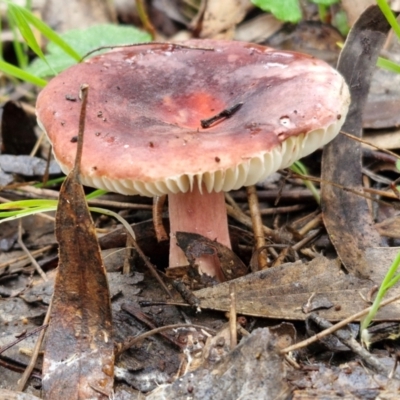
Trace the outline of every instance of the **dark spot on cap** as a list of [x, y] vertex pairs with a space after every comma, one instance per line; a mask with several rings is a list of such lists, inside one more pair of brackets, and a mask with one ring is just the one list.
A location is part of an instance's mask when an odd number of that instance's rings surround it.
[[149, 147], [153, 148], [154, 147], [154, 143], [153, 142], [149, 142]]
[[98, 111], [97, 116], [98, 117], [102, 117], [103, 114], [102, 111]]
[[337, 117], [338, 120], [342, 119], [341, 118], [341, 114], [338, 114]]
[[215, 157], [215, 160], [216, 162], [220, 162], [221, 161], [219, 157]]
[[99, 132], [95, 132], [95, 136], [99, 136], [102, 134]]
[[70, 141], [72, 143], [76, 143], [78, 140], [78, 136], [73, 136]]

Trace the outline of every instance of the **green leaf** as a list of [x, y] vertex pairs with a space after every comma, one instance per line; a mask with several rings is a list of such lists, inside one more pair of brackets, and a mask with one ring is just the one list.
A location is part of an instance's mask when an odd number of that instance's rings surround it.
[[278, 19], [287, 22], [297, 23], [302, 17], [300, 5], [298, 0], [252, 0], [252, 3], [264, 11], [269, 11]]
[[380, 57], [379, 57], [377, 62], [377, 66], [398, 74], [400, 74], [400, 65], [394, 62], [384, 58]]
[[338, 0], [309, 0], [312, 2], [319, 5], [329, 6], [333, 4], [338, 3]]
[[38, 86], [42, 87], [46, 86], [47, 82], [47, 81], [43, 79], [17, 67], [4, 61], [0, 61], [0, 71], [1, 71], [8, 75], [13, 76], [26, 82], [29, 82]]
[[[92, 26], [86, 29], [72, 30], [62, 35], [62, 37], [70, 46], [74, 48], [81, 57], [88, 52], [101, 46], [130, 44], [151, 41], [150, 35], [133, 27], [122, 26], [118, 26], [110, 24]], [[70, 66], [75, 64], [75, 60], [68, 56], [57, 46], [50, 42], [47, 48], [49, 54], [46, 58], [52, 69], [49, 68], [42, 60], [38, 59], [28, 66], [27, 70], [36, 75], [42, 77], [53, 75], [52, 68], [57, 72], [61, 72]], [[108, 49], [94, 53], [97, 54], [108, 51]]]
[[400, 160], [398, 160], [400, 159], [396, 160], [396, 167], [399, 172], [400, 170]]
[[86, 198], [86, 200], [94, 199], [103, 195], [109, 192], [106, 190], [100, 189], [98, 189], [94, 191], [85, 196]]
[[350, 28], [346, 12], [342, 10], [340, 10], [334, 14], [332, 23], [339, 31], [342, 35], [342, 36], [346, 37], [349, 32]]

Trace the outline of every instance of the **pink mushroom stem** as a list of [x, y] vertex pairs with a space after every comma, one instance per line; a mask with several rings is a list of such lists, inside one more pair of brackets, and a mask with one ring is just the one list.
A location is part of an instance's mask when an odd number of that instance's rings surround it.
[[[183, 252], [178, 246], [176, 242], [175, 233], [180, 231], [185, 232], [197, 233], [231, 248], [224, 194], [222, 191], [218, 193], [214, 192], [208, 193], [204, 187], [202, 194], [198, 188], [196, 184], [192, 191], [187, 193], [169, 194], [169, 213], [171, 233], [169, 267], [172, 268], [189, 264]], [[196, 260], [199, 267], [199, 272], [215, 277], [219, 281], [223, 281], [224, 279], [218, 260], [210, 256], [205, 256]]]

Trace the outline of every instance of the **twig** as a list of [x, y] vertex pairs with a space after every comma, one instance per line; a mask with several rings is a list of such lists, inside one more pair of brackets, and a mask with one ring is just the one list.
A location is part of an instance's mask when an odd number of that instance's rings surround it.
[[[17, 391], [23, 391], [30, 376], [35, 366], [44, 337], [46, 331], [43, 329], [40, 333], [37, 341], [33, 350], [32, 356], [27, 367], [19, 381], [17, 387]], [[51, 314], [52, 300], [54, 299], [51, 299], [45, 318], [43, 324], [47, 326], [49, 323]]]
[[79, 121], [78, 135], [77, 144], [76, 155], [74, 163], [74, 167], [72, 171], [72, 175], [75, 181], [78, 182], [80, 181], [80, 175], [81, 163], [83, 148], [83, 140], [85, 129], [86, 116], [87, 102], [89, 91], [89, 84], [82, 84], [80, 87], [80, 92], [79, 94], [82, 101], [80, 110]]
[[309, 242], [311, 241], [321, 233], [321, 229], [318, 229], [316, 230], [305, 237], [294, 245], [293, 244], [292, 248], [294, 251], [298, 251], [299, 250]]
[[306, 204], [295, 204], [297, 205], [287, 206], [273, 207], [260, 209], [260, 214], [263, 215], [272, 215], [288, 213], [293, 212], [300, 211], [308, 207], [308, 205]]
[[298, 230], [298, 233], [302, 236], [303, 236], [311, 230], [316, 228], [320, 226], [322, 222], [322, 215], [321, 213], [316, 216], [310, 221], [304, 225], [301, 229]]
[[351, 139], [361, 143], [365, 144], [374, 148], [380, 151], [390, 155], [394, 157], [398, 160], [400, 159], [400, 156], [397, 154], [389, 150], [382, 148], [371, 143], [366, 140], [355, 136], [348, 133], [344, 131], [340, 131], [341, 134]]
[[35, 334], [39, 332], [48, 326], [47, 324], [38, 327], [29, 332], [26, 333], [20, 337], [8, 344], [0, 348], [0, 354], [11, 348], [20, 342]]
[[49, 281], [45, 273], [35, 259], [31, 254], [23, 242], [22, 237], [22, 229], [21, 220], [19, 220], [18, 231], [18, 239], [17, 241], [20, 246], [32, 263], [36, 270], [45, 282]]
[[[236, 208], [235, 208], [228, 204], [226, 204], [226, 208], [229, 216], [230, 216], [238, 221], [244, 225], [251, 228], [252, 226], [252, 221], [250, 217], [245, 214], [241, 211], [237, 211]], [[281, 243], [282, 242], [282, 238], [273, 230], [264, 225], [263, 224], [262, 228], [265, 235], [272, 238], [275, 242]]]
[[98, 47], [90, 51], [81, 57], [81, 61], [82, 61], [89, 56], [94, 53], [101, 50], [119, 48], [133, 47], [144, 46], [169, 46], [180, 49], [200, 50], [205, 51], [214, 51], [214, 48], [210, 47], [199, 47], [180, 44], [179, 43], [165, 42], [154, 41], [152, 42], [148, 42], [136, 43], [121, 45], [107, 45]]
[[[290, 346], [286, 348], [281, 350], [280, 353], [287, 353], [307, 346], [331, 334], [339, 329], [356, 320], [362, 317], [367, 314], [371, 310], [372, 306], [371, 306], [335, 324], [330, 328], [323, 331], [305, 340]], [[395, 301], [400, 300], [400, 295], [397, 295], [381, 302], [380, 307], [385, 306]]]
[[157, 242], [165, 241], [168, 240], [168, 235], [166, 231], [162, 221], [162, 217], [163, 207], [166, 199], [166, 195], [162, 195], [164, 196], [155, 196], [153, 199], [153, 205], [152, 209], [153, 221], [154, 228], [157, 240]]
[[132, 244], [135, 249], [144, 262], [146, 266], [155, 279], [157, 280], [167, 295], [172, 299], [173, 297], [172, 293], [170, 291], [166, 285], [157, 272], [156, 268], [154, 266], [148, 259], [141, 249], [136, 240], [132, 236]]
[[[5, 262], [0, 264], [0, 270], [7, 267], [12, 264], [17, 262], [22, 261], [30, 257], [26, 254], [18, 257], [16, 257]], [[35, 250], [31, 252], [30, 253], [31, 256], [36, 256], [41, 254], [47, 251], [52, 249], [55, 245], [50, 245], [46, 246], [41, 249]]]
[[[268, 267], [268, 259], [265, 245], [266, 243], [264, 234], [262, 218], [260, 213], [259, 204], [256, 189], [254, 185], [253, 185], [246, 188], [248, 197], [248, 201], [252, 224], [253, 233], [255, 238], [256, 245], [256, 249], [258, 252], [257, 256], [258, 262], [253, 264], [253, 267], [257, 267], [252, 272], [264, 269]], [[259, 249], [264, 248], [264, 251]]]
[[127, 350], [133, 346], [137, 343], [149, 337], [166, 330], [181, 328], [193, 328], [206, 330], [215, 335], [215, 331], [207, 327], [199, 325], [191, 324], [172, 324], [174, 325], [169, 325], [157, 328], [137, 336], [129, 338], [122, 343], [118, 348], [116, 352], [116, 357], [120, 356], [123, 352]]
[[237, 344], [237, 322], [236, 299], [236, 287], [235, 283], [231, 282], [229, 286], [230, 307], [229, 316], [230, 341], [230, 347], [232, 351], [236, 346]]
[[[352, 337], [351, 333], [347, 330], [340, 329], [332, 333], [355, 353], [362, 358], [367, 365], [376, 372], [380, 374], [385, 376], [389, 376], [390, 371], [383, 365], [369, 352], [364, 348]], [[311, 313], [308, 317], [323, 329], [328, 329], [332, 327], [332, 324], [328, 321], [322, 318], [315, 313]]]

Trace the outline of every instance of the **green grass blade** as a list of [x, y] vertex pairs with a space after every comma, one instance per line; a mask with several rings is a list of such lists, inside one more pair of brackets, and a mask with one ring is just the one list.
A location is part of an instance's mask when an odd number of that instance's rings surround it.
[[40, 213], [43, 213], [52, 211], [56, 211], [56, 207], [54, 206], [52, 207], [39, 207], [34, 209], [30, 209], [21, 211], [21, 210], [17, 213], [15, 215], [0, 219], [0, 224], [6, 222], [11, 221], [28, 216]]
[[47, 180], [45, 183], [42, 182], [34, 184], [33, 187], [38, 188], [42, 188], [60, 184], [61, 183], [65, 180], [66, 177], [64, 176], [56, 178]]
[[400, 74], [400, 65], [390, 60], [380, 57], [379, 57], [377, 62], [377, 66], [395, 73]]
[[360, 326], [360, 330], [362, 342], [368, 346], [365, 340], [365, 334], [366, 330], [374, 318], [379, 309], [381, 303], [388, 289], [390, 289], [400, 279], [400, 275], [395, 275], [400, 265], [400, 251], [396, 256], [384, 278], [381, 284], [372, 306], [368, 314], [361, 322]]
[[90, 211], [106, 215], [113, 217], [119, 221], [125, 228], [130, 235], [131, 235], [134, 240], [136, 240], [136, 237], [134, 232], [132, 228], [128, 222], [121, 216], [117, 213], [110, 210], [96, 207], [89, 207]]
[[4, 73], [22, 80], [36, 85], [40, 87], [42, 87], [46, 86], [47, 82], [47, 81], [32, 74], [23, 70], [22, 69], [4, 61], [0, 60], [0, 70], [4, 72]]
[[102, 189], [98, 189], [85, 196], [87, 201], [88, 200], [93, 199], [101, 196], [109, 192], [107, 191]]
[[13, 35], [13, 46], [19, 67], [24, 68], [27, 66], [28, 62], [28, 57], [26, 51], [26, 46], [23, 46], [19, 40], [18, 30], [14, 19], [10, 13], [11, 12], [7, 11], [8, 21], [10, 27]]
[[37, 207], [41, 207], [56, 206], [57, 204], [57, 200], [47, 199], [29, 199], [31, 200], [26, 200], [14, 201], [0, 204], [0, 210], [24, 209], [28, 208]]
[[25, 18], [26, 13], [30, 14], [30, 12], [23, 8], [12, 3], [8, 3], [8, 15], [20, 32], [22, 36], [27, 44], [37, 56], [44, 60], [46, 59], [35, 37], [26, 17]]
[[[314, 198], [319, 205], [320, 203], [320, 196], [318, 191], [314, 184], [310, 180], [304, 179], [303, 178], [303, 182], [306, 187], [310, 190]], [[298, 161], [295, 161], [290, 167], [291, 170], [296, 173], [300, 175], [308, 175], [308, 172], [306, 168], [302, 162]]]
[[19, 11], [23, 14], [23, 15], [27, 22], [28, 22], [33, 26], [40, 32], [50, 41], [60, 47], [63, 51], [74, 59], [78, 62], [81, 60], [81, 56], [65, 41], [54, 31], [51, 28], [38, 18], [27, 10], [21, 7]]
[[400, 38], [400, 26], [396, 19], [396, 18], [389, 5], [386, 0], [377, 0], [377, 3], [380, 9], [384, 15], [391, 27], [399, 38]]

